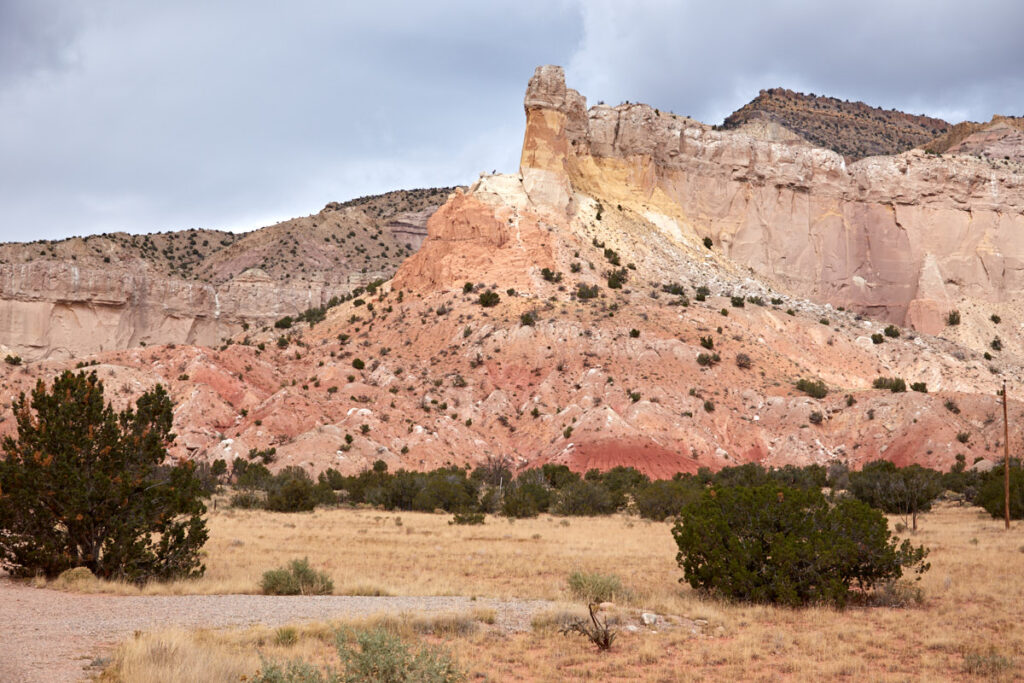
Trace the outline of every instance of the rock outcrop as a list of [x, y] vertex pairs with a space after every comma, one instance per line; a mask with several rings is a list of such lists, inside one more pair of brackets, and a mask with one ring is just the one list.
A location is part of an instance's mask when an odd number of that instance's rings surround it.
[[389, 279], [404, 258], [418, 249], [426, 235], [426, 222], [454, 188], [430, 188], [361, 198], [344, 204], [330, 203], [317, 214], [290, 220], [242, 235], [208, 230], [191, 230], [147, 235], [107, 234], [58, 241], [0, 245], [0, 352], [31, 360], [74, 357], [146, 344], [219, 345], [248, 325], [260, 326], [323, 304], [372, 281]]
[[189, 344], [213, 346], [241, 331], [244, 324], [262, 324], [327, 302], [332, 296], [346, 294], [351, 287], [316, 283], [282, 283], [257, 270], [248, 271], [219, 286], [154, 273], [146, 262], [137, 261], [104, 268], [51, 261], [39, 261], [0, 267], [0, 330], [4, 331], [1, 347], [26, 359], [69, 358], [148, 344]]
[[805, 94], [782, 88], [761, 90], [757, 97], [725, 119], [722, 128], [733, 129], [754, 122], [771, 122], [781, 125], [814, 144], [840, 153], [851, 161], [869, 156], [901, 153], [949, 132], [951, 124], [941, 119], [870, 106], [862, 102], [851, 102], [821, 95]]
[[[521, 174], [483, 176], [469, 188], [455, 190], [427, 221], [424, 245], [401, 264], [394, 278], [332, 308], [314, 325], [299, 321], [286, 331], [256, 326], [215, 347], [182, 344], [103, 352], [85, 361], [103, 379], [116, 406], [161, 381], [175, 398], [176, 455], [207, 461], [244, 457], [253, 449], [277, 449], [274, 465], [358, 473], [381, 459], [392, 469], [478, 464], [493, 456], [520, 469], [553, 461], [580, 471], [629, 464], [657, 477], [755, 461], [769, 466], [845, 463], [855, 468], [878, 458], [948, 469], [961, 453], [970, 462], [995, 460], [1002, 451], [997, 389], [1023, 382], [1020, 291], [1021, 189], [1017, 167], [968, 156], [912, 152], [851, 163], [767, 121], [724, 132], [642, 105], [587, 108], [556, 67], [542, 67], [528, 86]], [[172, 329], [179, 339], [216, 339], [226, 321], [310, 306], [330, 294], [285, 260], [268, 273], [236, 240], [212, 258], [208, 282], [191, 286], [141, 266], [84, 269], [88, 249], [59, 266], [4, 264], [8, 302], [36, 301], [41, 323], [20, 342], [28, 349], [67, 301], [73, 317], [107, 316], [61, 332], [63, 339], [99, 330], [121, 346], [148, 339], [133, 329]], [[248, 241], [264, 255], [281, 242], [307, 270], [321, 262], [300, 255], [335, 241], [338, 206]], [[11, 396], [77, 362], [53, 359], [0, 366], [0, 394]], [[940, 337], [895, 329], [872, 314], [933, 330], [954, 306], [964, 319]], [[872, 386], [877, 377], [900, 378], [914, 390], [899, 394]], [[796, 388], [798, 378], [823, 382], [826, 394], [811, 396]], [[10, 403], [0, 405], [0, 436], [15, 429]], [[385, 217], [401, 233], [411, 221], [405, 207]], [[365, 211], [351, 231], [379, 239]], [[1024, 420], [1024, 408], [1011, 388], [1010, 421]], [[133, 315], [146, 315], [146, 323], [132, 329]]]
[[640, 211], [651, 207], [670, 217], [687, 235], [710, 238], [731, 260], [797, 294], [855, 310], [932, 333], [941, 332], [949, 309], [974, 303], [998, 305], [1024, 294], [1024, 170], [1017, 164], [1001, 164], [971, 156], [937, 156], [917, 150], [847, 164], [840, 154], [794, 140], [763, 139], [741, 131], [718, 131], [696, 121], [637, 104], [586, 108], [582, 96], [565, 86], [561, 68], [540, 67], [531, 81], [526, 95], [527, 126], [520, 171], [532, 200], [571, 212], [572, 189]]

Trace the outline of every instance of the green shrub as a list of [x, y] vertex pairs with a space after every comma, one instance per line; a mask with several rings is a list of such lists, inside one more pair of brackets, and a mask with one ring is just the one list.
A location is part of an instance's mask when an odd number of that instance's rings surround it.
[[744, 369], [749, 369], [752, 364], [751, 359], [749, 355], [741, 352], [737, 354], [735, 360], [737, 367]]
[[[1003, 465], [999, 465], [988, 473], [983, 480], [974, 499], [974, 503], [982, 507], [995, 518], [1003, 518], [1005, 514], [1005, 490], [1004, 469]], [[1024, 473], [1020, 466], [1020, 460], [1011, 463], [1010, 474], [1010, 513], [1011, 519], [1024, 519]]]
[[929, 511], [933, 502], [943, 491], [942, 477], [939, 472], [916, 465], [900, 468], [888, 461], [879, 460], [865, 464], [861, 470], [849, 473], [849, 491], [858, 499], [873, 507], [888, 513], [912, 518], [913, 529], [917, 529], [917, 514]]
[[329, 667], [322, 670], [307, 662], [296, 659], [283, 664], [266, 660], [262, 662], [260, 672], [252, 678], [254, 683], [457, 683], [466, 679], [466, 675], [459, 667], [448, 651], [441, 647], [423, 646], [414, 652], [402, 639], [382, 628], [372, 630], [338, 631], [336, 643], [338, 655], [343, 666], [339, 673]]
[[904, 568], [915, 568], [919, 574], [930, 568], [924, 561], [928, 551], [904, 541], [901, 546], [891, 537], [883, 514], [852, 498], [842, 498], [832, 506], [819, 491], [768, 484], [762, 486], [715, 487], [704, 492], [699, 500], [687, 504], [672, 531], [679, 550], [677, 561], [684, 572], [684, 580], [694, 588], [728, 599], [795, 606], [822, 603], [844, 606], [852, 588], [867, 589], [902, 576]]
[[628, 279], [628, 271], [622, 267], [608, 272], [606, 275], [607, 279], [607, 286], [611, 289], [621, 289], [623, 284], [625, 284]]
[[338, 683], [338, 678], [330, 669], [325, 673], [311, 664], [298, 659], [294, 659], [283, 664], [266, 660], [261, 660], [261, 669], [252, 679], [253, 683]]
[[700, 345], [704, 348], [710, 350], [714, 348], [714, 342], [712, 337], [709, 335], [700, 337]]
[[713, 245], [712, 239], [709, 237], [705, 237], [703, 240], [703, 244], [707, 249], [711, 249]]
[[262, 509], [265, 505], [265, 499], [254, 492], [250, 491], [242, 491], [233, 495], [229, 504], [231, 508], [248, 509]]
[[327, 504], [336, 502], [335, 495], [329, 487], [316, 484], [303, 469], [293, 466], [284, 469], [266, 484], [267, 494], [265, 505], [266, 509], [278, 512], [294, 512], [311, 511], [319, 504]]
[[343, 633], [338, 636], [338, 653], [344, 665], [344, 674], [341, 680], [345, 683], [452, 683], [465, 680], [466, 676], [446, 649], [424, 645], [414, 653], [398, 636], [388, 633], [384, 628], [370, 631], [358, 631], [353, 634]]
[[917, 392], [924, 393], [928, 393], [927, 385], [923, 382], [915, 382], [910, 385], [911, 390]]
[[1015, 668], [1015, 663], [1013, 659], [997, 652], [992, 647], [987, 653], [975, 652], [968, 653], [964, 656], [963, 671], [968, 674], [993, 680], [1003, 680], [1003, 677]]
[[265, 572], [261, 580], [261, 589], [264, 594], [271, 595], [327, 595], [333, 592], [333, 582], [326, 573], [317, 571], [310, 567], [308, 557], [301, 560], [292, 560], [286, 568], [279, 568]]
[[[505, 489], [501, 509], [505, 516], [517, 518], [535, 517], [542, 512], [546, 512], [550, 506], [551, 494], [543, 484], [520, 477]], [[544, 478], [538, 475], [541, 480]]]
[[720, 357], [718, 353], [706, 354], [708, 353], [702, 353], [697, 355], [697, 361], [700, 366], [711, 367], [720, 361]]
[[905, 381], [901, 378], [895, 377], [891, 378], [879, 377], [873, 381], [873, 388], [883, 390], [887, 389], [894, 393], [899, 393], [906, 392], [907, 388]]
[[741, 308], [745, 307], [745, 300], [743, 296], [731, 296], [730, 299], [732, 307]]
[[811, 380], [802, 378], [796, 382], [796, 389], [803, 392], [812, 397], [819, 399], [823, 398], [828, 394], [828, 390], [825, 384], [822, 380]]
[[892, 338], [896, 338], [900, 337], [901, 333], [899, 329], [895, 326], [890, 324], [884, 330], [885, 336]]
[[483, 307], [495, 307], [500, 301], [500, 296], [498, 293], [491, 290], [487, 290], [479, 295], [479, 304]]
[[354, 369], [359, 370], [363, 370], [365, 367], [365, 362], [359, 358], [354, 358], [351, 364]]
[[556, 513], [562, 515], [590, 516], [610, 514], [615, 511], [616, 507], [610, 492], [603, 484], [590, 481], [578, 480], [567, 485], [560, 491], [555, 508]]
[[456, 512], [449, 523], [453, 525], [483, 525], [485, 522], [485, 513], [481, 512]]
[[599, 287], [595, 285], [588, 286], [582, 283], [580, 283], [577, 288], [576, 295], [579, 300], [586, 300], [596, 298], [599, 293]]
[[880, 333], [875, 333], [871, 335], [871, 339], [874, 344], [882, 344], [884, 341], [884, 336]]
[[17, 366], [22, 363], [22, 359], [20, 356], [7, 354], [4, 359], [5, 363], [13, 366]]
[[562, 274], [559, 272], [555, 272], [548, 268], [543, 268], [541, 272], [542, 276], [545, 281], [553, 283], [557, 283], [562, 281]]
[[951, 310], [947, 315], [946, 321], [948, 326], [952, 326], [959, 325], [961, 321], [961, 317], [959, 311], [955, 310]]
[[696, 478], [691, 477], [684, 479], [674, 480], [656, 480], [641, 488], [634, 494], [634, 502], [641, 517], [659, 521], [678, 515], [686, 504], [700, 497], [702, 491], [702, 487]]
[[611, 574], [607, 575], [596, 573], [584, 573], [576, 570], [568, 576], [568, 584], [570, 591], [575, 598], [581, 601], [589, 603], [598, 603], [612, 601], [624, 595], [621, 579], [617, 575]]
[[823, 422], [824, 416], [820, 411], [812, 411], [809, 416], [809, 420], [812, 424], [819, 425]]

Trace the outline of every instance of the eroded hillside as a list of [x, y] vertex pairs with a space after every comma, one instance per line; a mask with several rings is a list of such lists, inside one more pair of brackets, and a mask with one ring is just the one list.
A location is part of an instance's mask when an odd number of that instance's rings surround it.
[[158, 343], [218, 344], [248, 325], [265, 323], [327, 303], [332, 297], [347, 295], [357, 285], [391, 277], [403, 259], [416, 250], [426, 235], [426, 220], [447, 197], [451, 187], [394, 192], [326, 206], [321, 212], [243, 234], [204, 230], [191, 230], [140, 235], [117, 233], [48, 241], [0, 245], [0, 352], [29, 358], [75, 357], [100, 351]]
[[[453, 195], [427, 221], [427, 239], [385, 284], [356, 291], [311, 324], [253, 326], [220, 346], [170, 345], [104, 353], [87, 360], [121, 402], [157, 381], [168, 384], [176, 401], [177, 455], [202, 460], [259, 457], [274, 465], [356, 472], [381, 458], [392, 468], [474, 464], [498, 455], [517, 463], [563, 462], [578, 470], [626, 464], [660, 476], [757, 460], [769, 465], [846, 462], [855, 467], [878, 457], [945, 468], [962, 452], [970, 463], [994, 462], [1003, 452], [997, 393], [1004, 378], [1017, 387], [1021, 379], [1021, 177], [1018, 171], [972, 155], [934, 155], [916, 151], [847, 165], [841, 156], [764, 127], [723, 131], [643, 105], [587, 108], [583, 96], [566, 87], [561, 68], [542, 67], [528, 85], [521, 166], [517, 174], [487, 176]], [[8, 367], [0, 390], [9, 395], [71, 363], [50, 361]], [[1011, 422], [1024, 411], [1011, 393]], [[9, 411], [0, 430], [12, 428]]]

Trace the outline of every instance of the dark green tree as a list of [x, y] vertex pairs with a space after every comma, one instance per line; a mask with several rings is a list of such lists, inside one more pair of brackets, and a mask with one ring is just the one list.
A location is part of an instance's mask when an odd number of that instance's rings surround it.
[[18, 578], [40, 574], [53, 578], [71, 567], [86, 566], [98, 577], [142, 583], [148, 580], [194, 577], [204, 572], [198, 553], [207, 538], [200, 482], [191, 463], [166, 466], [167, 448], [172, 442], [172, 401], [160, 384], [143, 394], [134, 406], [119, 413], [103, 401], [103, 386], [95, 374], [64, 372], [54, 380], [50, 391], [41, 379], [28, 399], [23, 393], [13, 404], [19, 435], [3, 439], [4, 456], [0, 461], [0, 565]]
[[816, 603], [846, 605], [852, 587], [868, 589], [879, 583], [900, 578], [905, 568], [915, 567], [919, 574], [930, 568], [924, 561], [928, 551], [904, 541], [900, 546], [891, 536], [884, 515], [854, 498], [842, 498], [832, 506], [818, 490], [785, 487], [774, 483], [757, 486], [716, 487], [705, 491], [698, 500], [686, 504], [672, 532], [679, 549], [677, 561], [684, 571], [684, 578], [691, 586], [728, 599], [798, 606]]
[[635, 503], [641, 517], [660, 521], [678, 515], [686, 504], [700, 497], [702, 493], [703, 487], [696, 477], [686, 476], [678, 479], [668, 480], [656, 480], [638, 490], [635, 496]]
[[554, 510], [556, 514], [574, 516], [592, 516], [610, 514], [616, 510], [612, 494], [604, 484], [600, 482], [582, 480], [567, 484], [559, 493]]
[[930, 510], [932, 502], [943, 492], [942, 473], [915, 464], [900, 469], [889, 461], [879, 460], [866, 464], [861, 471], [849, 472], [849, 490], [858, 499], [876, 508], [888, 513], [902, 515], [905, 519], [910, 518], [913, 530], [917, 530], [917, 514]]
[[[1000, 464], [985, 475], [979, 487], [974, 500], [975, 504], [981, 506], [995, 518], [1000, 519], [1004, 517], [1005, 511], [1005, 473], [1004, 466]], [[1021, 468], [1021, 459], [1011, 458], [1010, 475], [1010, 515], [1012, 519], [1024, 519], [1024, 472]]]

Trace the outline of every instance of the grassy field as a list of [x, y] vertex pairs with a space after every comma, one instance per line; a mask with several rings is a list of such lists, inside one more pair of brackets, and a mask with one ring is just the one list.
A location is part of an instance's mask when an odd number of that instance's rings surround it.
[[[147, 587], [142, 593], [200, 593], [257, 592], [262, 572], [308, 555], [311, 565], [332, 575], [336, 593], [447, 594], [507, 598], [546, 598], [584, 606], [568, 587], [567, 576], [575, 571], [617, 575], [623, 584], [612, 615], [634, 625], [641, 611], [655, 612], [676, 623], [621, 633], [610, 652], [599, 652], [583, 638], [558, 635], [556, 618], [540, 620], [530, 633], [505, 634], [484, 623], [457, 630], [410, 625], [412, 618], [388, 626], [412, 638], [448, 645], [468, 671], [494, 680], [792, 680], [821, 679], [880, 680], [1018, 679], [1024, 675], [1024, 630], [1018, 613], [1024, 602], [1024, 526], [1018, 524], [1009, 532], [978, 508], [942, 506], [922, 518], [912, 542], [930, 547], [932, 568], [918, 584], [924, 597], [922, 604], [906, 608], [872, 607], [789, 609], [729, 604], [707, 599], [681, 584], [669, 525], [622, 515], [602, 518], [541, 518], [513, 522], [489, 516], [484, 526], [452, 526], [447, 515], [351, 510], [326, 510], [292, 515], [221, 509], [210, 514], [205, 576], [202, 580]], [[222, 680], [255, 672], [261, 655], [283, 659], [300, 656], [326, 662], [332, 660], [333, 625], [295, 625], [295, 638], [280, 639], [274, 630], [145, 633], [120, 647], [107, 677], [112, 680], [173, 680], [168, 671], [155, 672], [155, 653], [179, 652], [183, 661], [205, 661], [209, 671], [232, 671], [206, 680]], [[91, 590], [131, 593], [132, 587], [97, 583]], [[201, 680], [193, 670], [178, 680]]]

